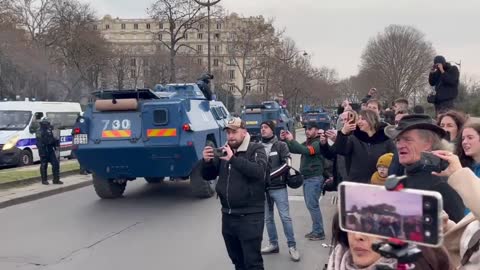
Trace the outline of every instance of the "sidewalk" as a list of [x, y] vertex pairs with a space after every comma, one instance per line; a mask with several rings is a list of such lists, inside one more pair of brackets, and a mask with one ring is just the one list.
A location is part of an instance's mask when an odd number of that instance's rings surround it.
[[92, 181], [91, 175], [71, 175], [73, 176], [64, 177], [60, 179], [65, 183], [62, 185], [53, 185], [50, 180], [50, 185], [43, 185], [39, 182], [27, 186], [21, 187], [14, 187], [0, 190], [0, 209], [10, 206], [35, 200], [50, 196], [56, 194], [72, 190], [91, 185]]

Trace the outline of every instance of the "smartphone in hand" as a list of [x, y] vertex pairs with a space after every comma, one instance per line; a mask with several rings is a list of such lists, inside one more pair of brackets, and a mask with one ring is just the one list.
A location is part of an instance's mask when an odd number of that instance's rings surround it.
[[443, 201], [440, 193], [431, 191], [408, 189], [404, 189], [400, 191], [388, 191], [383, 186], [364, 184], [349, 182], [344, 182], [339, 185], [340, 217], [340, 228], [345, 231], [363, 234], [385, 239], [393, 238], [426, 246], [436, 247], [441, 246], [443, 239], [441, 215], [443, 207]]

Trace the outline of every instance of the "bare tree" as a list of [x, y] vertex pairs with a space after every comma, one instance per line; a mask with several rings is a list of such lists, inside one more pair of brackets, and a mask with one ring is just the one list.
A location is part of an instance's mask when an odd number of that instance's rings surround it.
[[16, 0], [12, 2], [11, 7], [18, 20], [19, 25], [26, 29], [30, 37], [30, 41], [34, 43], [34, 44], [38, 44], [43, 37], [47, 34], [51, 26], [53, 14], [54, 4], [54, 0]]
[[[228, 64], [235, 67], [241, 77], [241, 85], [234, 85], [241, 97], [243, 103], [245, 103], [245, 98], [256, 85], [254, 84], [265, 78], [265, 62], [268, 57], [268, 53], [273, 47], [276, 38], [274, 29], [271, 21], [266, 22], [261, 16], [254, 18], [248, 18], [238, 22], [229, 34], [227, 45]], [[251, 87], [246, 87], [248, 83]]]
[[384, 98], [391, 100], [400, 97], [409, 98], [416, 90], [423, 90], [427, 82], [428, 71], [435, 52], [431, 43], [425, 40], [424, 34], [410, 26], [394, 25], [390, 25], [381, 33], [369, 41], [363, 53], [362, 58], [361, 70], [364, 72], [377, 83], [376, 87]]
[[124, 89], [125, 85], [125, 80], [127, 79], [130, 68], [131, 63], [130, 62], [132, 58], [131, 55], [132, 55], [128, 47], [117, 47], [112, 49], [112, 56], [110, 59], [110, 67], [113, 72], [113, 75], [115, 79], [115, 88], [119, 90]]
[[[109, 54], [107, 44], [99, 31], [95, 30], [93, 26], [96, 21], [93, 10], [88, 5], [82, 4], [74, 0], [54, 0], [53, 5], [53, 12], [50, 29], [47, 36], [48, 40], [51, 44], [51, 54], [52, 62], [56, 65], [54, 76], [50, 76], [50, 80], [54, 82], [57, 86], [56, 93], [61, 99], [74, 99], [86, 94], [85, 92], [98, 87], [98, 78], [101, 71], [106, 65]], [[63, 96], [59, 94], [63, 92]]]
[[[199, 23], [205, 19], [205, 15], [199, 13], [202, 7], [193, 0], [157, 0], [148, 11], [149, 15], [161, 24], [162, 26], [156, 37], [158, 41], [167, 48], [170, 54], [170, 82], [176, 82], [176, 56], [180, 53], [182, 48], [196, 50], [181, 41], [187, 38], [187, 32], [192, 29], [195, 29]], [[168, 25], [163, 25], [165, 23]]]

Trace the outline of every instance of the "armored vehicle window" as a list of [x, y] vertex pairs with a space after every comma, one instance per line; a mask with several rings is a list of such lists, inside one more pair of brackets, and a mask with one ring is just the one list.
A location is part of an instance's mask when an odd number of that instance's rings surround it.
[[211, 111], [215, 119], [218, 120], [222, 119], [221, 115], [220, 115], [217, 107], [213, 107], [212, 106]]
[[155, 124], [162, 125], [164, 125], [168, 123], [168, 111], [165, 109], [159, 109], [154, 111], [154, 120]]
[[226, 110], [224, 109], [226, 108], [220, 107], [220, 109], [222, 113], [224, 118], [227, 118], [228, 116], [228, 114]]
[[274, 120], [279, 119], [279, 112], [277, 111], [267, 111], [265, 110], [262, 112], [264, 120]]

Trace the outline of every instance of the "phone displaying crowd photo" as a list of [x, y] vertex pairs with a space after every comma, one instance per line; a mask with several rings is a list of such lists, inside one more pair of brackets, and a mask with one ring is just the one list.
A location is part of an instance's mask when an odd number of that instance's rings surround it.
[[441, 221], [441, 212], [443, 208], [442, 196], [437, 192], [419, 190], [407, 189], [400, 191], [388, 191], [382, 186], [363, 184], [348, 182], [344, 182], [339, 185], [340, 213], [340, 226], [342, 230], [370, 235], [382, 238], [393, 238], [428, 246], [436, 247], [441, 245], [443, 239]]

